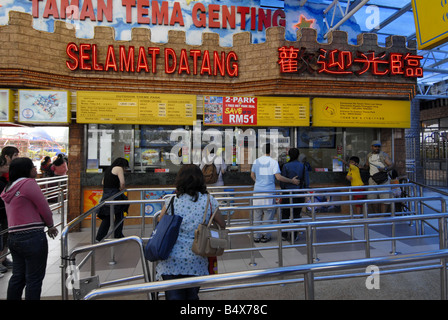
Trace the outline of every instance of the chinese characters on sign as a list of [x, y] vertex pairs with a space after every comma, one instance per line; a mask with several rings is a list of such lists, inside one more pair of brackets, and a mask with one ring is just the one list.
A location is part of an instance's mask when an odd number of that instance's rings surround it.
[[280, 66], [281, 73], [294, 73], [301, 74], [307, 72], [311, 74], [315, 72], [319, 74], [348, 75], [354, 74], [359, 76], [368, 72], [374, 75], [381, 76], [389, 75], [392, 76], [419, 77], [423, 77], [423, 70], [420, 64], [420, 60], [424, 57], [418, 55], [395, 53], [382, 53], [378, 54], [374, 52], [363, 53], [358, 51], [355, 55], [354, 52], [335, 49], [333, 50], [320, 49], [317, 53], [308, 52], [305, 48], [296, 48], [292, 46], [283, 46], [278, 49], [279, 55], [278, 63]]

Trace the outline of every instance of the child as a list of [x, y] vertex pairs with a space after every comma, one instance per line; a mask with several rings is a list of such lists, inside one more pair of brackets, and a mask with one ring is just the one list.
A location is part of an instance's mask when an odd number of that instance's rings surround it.
[[[349, 166], [349, 169], [345, 179], [349, 180], [351, 182], [351, 186], [362, 186], [364, 185], [363, 181], [361, 177], [359, 166], [360, 159], [356, 156], [353, 156], [349, 158], [349, 162], [343, 161], [345, 160], [340, 159], [338, 159], [344, 163], [344, 164]], [[352, 200], [359, 200], [366, 199], [366, 195], [362, 194], [358, 195], [354, 195]], [[356, 214], [360, 216], [361, 212], [362, 205], [357, 204], [355, 207], [356, 207]], [[360, 189], [356, 189], [356, 191], [365, 191], [365, 189], [361, 188]]]

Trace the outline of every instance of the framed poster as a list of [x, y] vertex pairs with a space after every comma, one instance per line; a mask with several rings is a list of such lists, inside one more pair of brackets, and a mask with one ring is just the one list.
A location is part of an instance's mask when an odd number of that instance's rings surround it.
[[13, 99], [13, 95], [12, 90], [8, 89], [0, 89], [0, 122], [13, 122], [14, 120], [14, 112]]
[[31, 90], [19, 90], [19, 96], [18, 119], [19, 122], [30, 123], [61, 124], [69, 123], [71, 118], [69, 91], [53, 91]]

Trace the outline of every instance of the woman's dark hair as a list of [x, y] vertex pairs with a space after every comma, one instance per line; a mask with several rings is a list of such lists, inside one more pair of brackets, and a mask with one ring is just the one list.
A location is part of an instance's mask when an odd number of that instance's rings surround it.
[[9, 156], [11, 159], [14, 154], [18, 154], [19, 152], [18, 148], [17, 148], [13, 146], [7, 146], [2, 149], [1, 154], [2, 157], [7, 156]]
[[181, 167], [178, 173], [175, 181], [176, 191], [178, 197], [183, 194], [187, 194], [193, 197], [193, 201], [196, 202], [199, 196], [199, 193], [207, 194], [207, 190], [205, 182], [202, 171], [197, 165], [193, 164], [186, 164]]
[[59, 166], [63, 164], [64, 162], [64, 156], [61, 152], [59, 155], [58, 153], [57, 159], [52, 163], [56, 166]]
[[120, 157], [116, 159], [115, 159], [111, 165], [111, 168], [118, 166], [119, 167], [125, 168], [129, 167], [129, 161], [121, 157]]
[[45, 156], [44, 161], [43, 159], [42, 164], [46, 164], [47, 162], [51, 160], [52, 159], [48, 156]]
[[0, 156], [0, 167], [5, 165], [7, 164], [7, 160], [4, 156]]
[[299, 149], [295, 148], [291, 148], [288, 152], [288, 154], [290, 158], [289, 162], [290, 161], [292, 161], [297, 160], [300, 154]]
[[16, 158], [10, 163], [9, 170], [9, 184], [11, 184], [15, 181], [20, 178], [29, 178], [31, 174], [31, 170], [35, 167], [31, 159], [24, 157], [19, 157], [21, 158]]

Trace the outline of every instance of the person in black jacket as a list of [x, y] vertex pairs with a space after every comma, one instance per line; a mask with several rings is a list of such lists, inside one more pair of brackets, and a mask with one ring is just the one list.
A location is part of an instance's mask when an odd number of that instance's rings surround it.
[[[124, 170], [129, 167], [129, 161], [123, 158], [118, 158], [104, 171], [103, 186], [103, 195], [101, 201], [105, 200], [125, 189], [125, 181]], [[108, 233], [110, 226], [110, 206], [102, 206], [97, 216], [103, 220], [97, 232], [96, 240], [101, 241]], [[116, 205], [114, 208], [114, 225], [118, 226], [114, 232], [114, 238], [121, 238], [125, 236], [122, 234], [123, 226], [124, 212], [127, 212], [129, 205]], [[123, 194], [114, 198], [114, 200], [128, 200], [127, 196]]]

